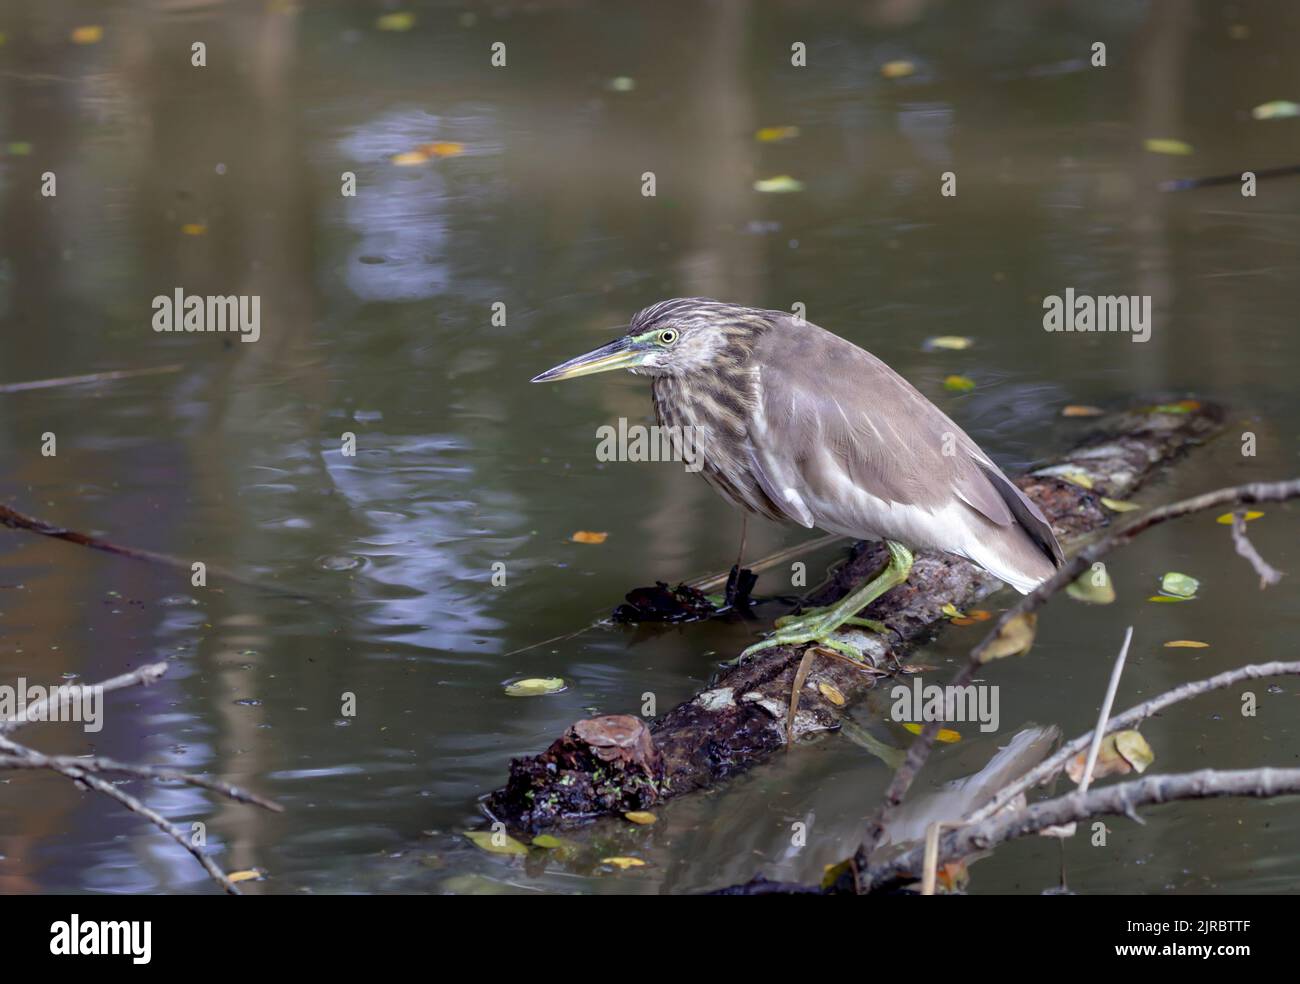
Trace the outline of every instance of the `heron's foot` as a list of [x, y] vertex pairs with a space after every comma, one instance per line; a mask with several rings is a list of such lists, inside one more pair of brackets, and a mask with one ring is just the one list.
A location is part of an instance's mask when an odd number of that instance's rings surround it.
[[[788, 615], [777, 619], [774, 624], [779, 629], [788, 626], [794, 626], [811, 616], [824, 616], [834, 611], [834, 606], [828, 606], [805, 609], [797, 615]], [[889, 630], [885, 624], [879, 621], [858, 616], [851, 616], [839, 624], [866, 628], [877, 634], [886, 634]]]
[[750, 606], [752, 589], [756, 584], [758, 576], [748, 569], [743, 569], [734, 564], [726, 581], [724, 606], [735, 609], [744, 609]]
[[840, 614], [833, 609], [787, 617], [779, 621], [777, 630], [767, 638], [745, 649], [735, 662], [739, 663], [758, 652], [781, 646], [799, 646], [813, 643], [834, 650], [857, 662], [867, 662], [860, 648], [838, 637], [836, 633], [843, 625], [863, 625], [877, 632], [888, 631], [882, 623]]
[[870, 582], [832, 606], [785, 617], [776, 622], [776, 631], [767, 638], [747, 648], [733, 663], [739, 663], [755, 653], [778, 646], [793, 646], [815, 643], [843, 654], [859, 662], [865, 662], [861, 649], [835, 636], [838, 629], [847, 625], [865, 627], [878, 634], [884, 634], [889, 630], [882, 623], [859, 616], [859, 612], [877, 598], [906, 579], [911, 570], [913, 558], [909, 549], [894, 541], [885, 541], [891, 558], [884, 569]]

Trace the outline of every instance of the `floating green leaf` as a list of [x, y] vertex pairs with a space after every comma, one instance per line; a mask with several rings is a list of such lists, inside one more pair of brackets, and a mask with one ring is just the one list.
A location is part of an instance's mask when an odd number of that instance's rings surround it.
[[1199, 580], [1178, 572], [1168, 572], [1163, 577], [1161, 583], [1161, 593], [1181, 598], [1190, 598], [1195, 596], [1199, 587]]
[[966, 376], [953, 374], [946, 377], [943, 382], [944, 388], [952, 392], [966, 392], [975, 388], [975, 382]]
[[1109, 604], [1115, 601], [1116, 595], [1112, 581], [1104, 564], [1098, 562], [1080, 576], [1066, 588], [1067, 595], [1081, 602], [1092, 604]]
[[606, 88], [610, 91], [624, 93], [633, 91], [636, 87], [636, 81], [631, 77], [621, 76], [610, 79], [606, 84]]
[[559, 693], [568, 688], [565, 682], [560, 676], [550, 678], [528, 678], [515, 681], [506, 685], [504, 694], [514, 697], [523, 697], [547, 695]]
[[788, 175], [780, 175], [774, 177], [758, 180], [754, 182], [753, 186], [756, 191], [763, 193], [790, 193], [802, 191], [804, 187], [803, 183]]
[[949, 350], [958, 351], [970, 348], [974, 341], [968, 337], [958, 336], [936, 336], [926, 340], [923, 347], [926, 351], [941, 350]]
[[798, 126], [772, 126], [761, 128], [755, 132], [755, 138], [760, 142], [778, 142], [795, 138], [801, 133]]
[[382, 31], [403, 32], [412, 29], [415, 24], [415, 14], [408, 12], [393, 12], [379, 17], [376, 22], [376, 28]]
[[1182, 156], [1193, 154], [1192, 146], [1178, 139], [1160, 138], [1150, 138], [1145, 140], [1143, 145], [1146, 150], [1153, 153]]
[[1300, 105], [1293, 101], [1281, 100], [1275, 100], [1254, 107], [1251, 112], [1252, 117], [1257, 120], [1264, 120], [1277, 119], [1300, 116]]

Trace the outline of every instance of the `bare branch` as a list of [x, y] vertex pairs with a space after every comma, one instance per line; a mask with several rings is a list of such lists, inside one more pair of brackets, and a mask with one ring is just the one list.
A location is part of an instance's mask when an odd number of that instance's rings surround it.
[[[954, 679], [952, 686], [967, 686], [983, 664], [983, 657], [1008, 622], [1017, 617], [1037, 610], [1097, 561], [1115, 549], [1130, 542], [1147, 529], [1170, 520], [1224, 505], [1286, 500], [1300, 495], [1300, 478], [1287, 481], [1249, 484], [1217, 490], [1151, 510], [1110, 535], [1083, 548], [1050, 578], [1003, 613], [992, 625], [987, 635], [972, 649], [967, 663]], [[890, 814], [902, 801], [919, 771], [928, 758], [940, 725], [936, 720], [926, 724], [911, 746], [903, 763], [893, 777], [880, 806], [869, 822], [864, 840], [853, 857], [854, 879], [859, 889], [864, 888], [861, 880], [868, 868], [871, 853], [879, 842]]]
[[[1078, 791], [1016, 811], [964, 826], [940, 838], [937, 863], [952, 861], [1043, 829], [1105, 815], [1132, 815], [1138, 807], [1180, 800], [1236, 796], [1264, 798], [1300, 793], [1300, 769], [1264, 768], [1234, 771], [1203, 770], [1184, 774], [1154, 776], [1084, 792]], [[920, 845], [865, 872], [862, 880], [865, 891], [872, 891], [905, 879], [910, 880], [924, 867], [925, 845]]]
[[1260, 586], [1261, 590], [1280, 581], [1283, 575], [1264, 560], [1247, 537], [1246, 522], [1241, 509], [1233, 513], [1232, 532], [1236, 552], [1250, 563], [1260, 578]]
[[50, 717], [49, 710], [51, 704], [57, 699], [59, 713], [70, 702], [81, 700], [85, 691], [96, 690], [104, 693], [137, 685], [147, 685], [155, 682], [167, 672], [168, 666], [164, 661], [140, 667], [136, 670], [93, 685], [70, 685], [58, 687], [47, 697], [26, 706], [17, 717], [0, 720], [0, 734], [5, 734], [25, 724], [45, 721]]
[[[1196, 696], [1227, 687], [1244, 679], [1257, 679], [1289, 674], [1300, 675], [1300, 662], [1280, 662], [1244, 666], [1203, 680], [1185, 683], [1169, 691], [1141, 703], [1110, 720], [1105, 729], [1105, 734], [1134, 727], [1147, 718], [1172, 705]], [[1089, 732], [1066, 744], [1053, 755], [1012, 783], [1000, 790], [990, 802], [970, 816], [971, 823], [983, 820], [999, 810], [1021, 793], [1048, 780], [1061, 770], [1072, 757], [1088, 746], [1096, 732]]]
[[104, 757], [48, 756], [29, 748], [27, 754], [0, 755], [0, 769], [49, 769], [57, 771], [70, 768], [93, 773], [118, 773], [139, 778], [170, 782], [178, 782], [213, 791], [236, 801], [258, 806], [277, 813], [285, 811], [282, 805], [236, 786], [195, 774], [164, 767], [126, 763]]
[[148, 820], [195, 857], [212, 878], [229, 894], [241, 894], [233, 882], [200, 847], [191, 843], [182, 830], [135, 797], [94, 773], [113, 772], [163, 781], [177, 781], [208, 789], [236, 800], [279, 812], [284, 809], [277, 804], [227, 783], [168, 768], [130, 764], [103, 757], [48, 756], [7, 737], [5, 733], [26, 724], [46, 719], [52, 706], [60, 709], [71, 700], [79, 700], [86, 690], [95, 689], [105, 692], [155, 682], [167, 672], [168, 664], [160, 661], [89, 687], [80, 685], [60, 688], [45, 698], [28, 706], [17, 717], [0, 721], [0, 753], [0, 768], [43, 769], [55, 772], [106, 796]]

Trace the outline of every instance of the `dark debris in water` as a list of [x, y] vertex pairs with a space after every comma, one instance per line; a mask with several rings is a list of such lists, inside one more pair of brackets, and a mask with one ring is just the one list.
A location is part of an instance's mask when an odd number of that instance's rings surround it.
[[626, 602], [618, 606], [612, 614], [612, 619], [619, 623], [667, 622], [674, 623], [696, 621], [711, 618], [720, 611], [703, 593], [682, 583], [671, 589], [665, 582], [659, 581], [652, 587], [638, 587], [627, 593]]

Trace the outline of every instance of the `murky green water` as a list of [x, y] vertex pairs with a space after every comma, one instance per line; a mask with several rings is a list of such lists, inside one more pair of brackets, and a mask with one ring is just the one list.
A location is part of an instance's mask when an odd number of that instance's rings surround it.
[[[177, 363], [166, 375], [0, 395], [0, 501], [53, 522], [270, 581], [310, 602], [230, 585], [195, 589], [183, 575], [18, 532], [0, 532], [0, 679], [96, 681], [154, 659], [172, 664], [159, 686], [110, 696], [102, 733], [40, 725], [22, 733], [43, 750], [114, 755], [214, 773], [280, 800], [278, 817], [185, 789], [125, 786], [184, 827], [201, 820], [224, 868], [268, 871], [249, 891], [661, 892], [712, 889], [755, 874], [810, 880], [849, 848], [888, 777], [882, 765], [840, 735], [806, 744], [721, 790], [671, 803], [652, 829], [614, 821], [577, 836], [598, 856], [636, 854], [649, 866], [617, 875], [489, 856], [459, 837], [514, 755], [534, 752], [588, 711], [634, 712], [649, 692], [662, 710], [691, 695], [756, 629], [743, 621], [648, 632], [609, 628], [506, 656], [584, 625], [635, 585], [729, 566], [740, 518], [678, 465], [597, 462], [595, 428], [650, 414], [646, 383], [628, 376], [530, 387], [532, 374], [604, 340], [639, 307], [669, 296], [701, 294], [790, 309], [866, 346], [908, 376], [1011, 470], [1070, 444], [1082, 426], [1058, 416], [1065, 403], [1123, 404], [1134, 394], [1197, 394], [1232, 406], [1230, 433], [1137, 498], [1147, 504], [1231, 483], [1289, 477], [1297, 467], [1295, 274], [1300, 253], [1300, 178], [1172, 195], [1155, 192], [1159, 180], [1296, 163], [1300, 120], [1253, 121], [1252, 105], [1300, 96], [1300, 67], [1290, 49], [1300, 12], [1284, 4], [780, 4], [414, 4], [410, 31], [377, 31], [381, 3], [21, 3], [0, 3], [0, 383]], [[1261, 594], [1221, 527], [1206, 516], [1161, 528], [1113, 560], [1120, 600], [1105, 610], [1054, 602], [1030, 658], [997, 666], [1003, 731], [941, 748], [929, 781], [972, 772], [1024, 721], [1055, 722], [1071, 735], [1090, 727], [1125, 624], [1137, 632], [1118, 706], [1236, 665], [1295, 653], [1298, 579]], [[1152, 810], [1148, 827], [1117, 819], [1104, 849], [1077, 837], [1064, 851], [1071, 887], [1087, 891], [1293, 891], [1300, 882], [1300, 803], [1225, 801]], [[214, 891], [192, 859], [135, 817], [50, 775], [0, 777], [0, 891]], [[1283, 681], [1244, 719], [1239, 691], [1188, 703], [1144, 727], [1163, 770], [1293, 764], [1300, 753], [1295, 681]], [[1065, 290], [1152, 295], [1153, 339], [1043, 332], [1042, 297]], [[152, 298], [175, 291], [261, 296], [259, 342], [151, 331]], [[972, 891], [1037, 891], [1057, 881], [1058, 845], [1029, 839], [976, 866]], [[1282, 570], [1300, 570], [1295, 510], [1273, 506], [1255, 526], [1257, 546]], [[1197, 602], [1156, 606], [1145, 601], [1167, 569], [1202, 579]], [[510, 699], [503, 681], [555, 674], [571, 684], [557, 697]], [[945, 666], [975, 641], [972, 629], [949, 631], [917, 659]], [[403, 168], [390, 159], [432, 141], [463, 143], [463, 153]], [[808, 535], [751, 522], [753, 557]], [[905, 744], [881, 697], [858, 715], [883, 740]], [[953, 333], [977, 340], [967, 352], [923, 353], [925, 338]], [[751, 183], [784, 174], [804, 182], [799, 194], [758, 195]], [[1145, 138], [1183, 139], [1195, 152], [1178, 158], [1143, 151]], [[764, 145], [755, 128], [791, 125], [798, 139]], [[913, 76], [886, 82], [881, 64], [911, 59]], [[71, 30], [101, 24], [98, 44], [70, 44]], [[568, 542], [577, 529], [609, 532], [599, 547]], [[978, 383], [961, 396], [941, 386], [955, 372]], [[1107, 43], [1107, 67], [1086, 65], [1092, 42]], [[957, 197], [939, 196], [940, 172], [957, 173]], [[1163, 649], [1168, 639], [1207, 640], [1207, 650]], [[1240, 455], [1240, 431], [1258, 434], [1258, 456]], [[807, 68], [789, 65], [793, 42], [807, 43]], [[808, 845], [792, 847], [791, 823], [809, 824]], [[207, 44], [207, 68], [190, 66], [193, 42]], [[39, 195], [44, 171], [56, 173], [57, 197]], [[357, 196], [340, 195], [343, 171], [356, 173]], [[657, 197], [641, 196], [643, 172], [656, 173]], [[506, 43], [506, 67], [489, 64], [495, 41]], [[343, 432], [356, 433], [357, 455], [340, 454]]]

